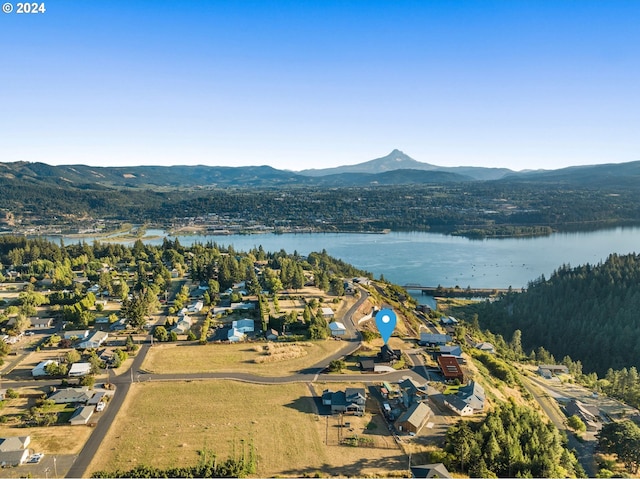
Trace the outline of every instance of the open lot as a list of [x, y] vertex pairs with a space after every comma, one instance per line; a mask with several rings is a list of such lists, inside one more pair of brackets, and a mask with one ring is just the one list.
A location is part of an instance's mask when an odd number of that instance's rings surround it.
[[[37, 427], [23, 428], [0, 425], [0, 437], [21, 436], [31, 436], [31, 441], [29, 448], [36, 452], [45, 453], [45, 455], [70, 454], [78, 454], [84, 445], [91, 433], [93, 429], [86, 426], [67, 426]], [[4, 472], [0, 475], [5, 476]]]
[[306, 384], [269, 385], [242, 384], [230, 381], [201, 381], [203, 382], [139, 383], [133, 385], [124, 405], [109, 431], [101, 448], [102, 453], [94, 458], [88, 473], [99, 470], [129, 469], [139, 464], [151, 464], [161, 467], [192, 464], [198, 460], [197, 451], [204, 448], [213, 449], [219, 458], [224, 459], [234, 453], [239, 454], [243, 443], [253, 443], [258, 459], [257, 477], [298, 476], [320, 472], [322, 476], [338, 475], [349, 476], [396, 476], [406, 472], [406, 457], [397, 449], [376, 449], [325, 445], [326, 419], [316, 414], [316, 405]]
[[184, 344], [176, 343], [155, 345], [150, 349], [142, 366], [143, 370], [158, 374], [210, 372], [244, 372], [266, 376], [281, 376], [294, 373], [300, 370], [313, 366], [324, 358], [346, 346], [342, 341], [328, 340], [310, 342], [311, 346], [304, 349], [309, 352], [303, 357], [275, 362], [258, 364], [254, 361], [264, 354], [255, 350], [269, 343], [265, 342], [230, 344]]

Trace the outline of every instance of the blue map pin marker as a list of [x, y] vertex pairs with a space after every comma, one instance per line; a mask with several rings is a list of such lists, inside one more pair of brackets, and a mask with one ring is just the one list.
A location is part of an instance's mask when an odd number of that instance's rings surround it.
[[397, 319], [396, 314], [390, 309], [382, 309], [376, 313], [376, 325], [386, 345], [393, 332], [395, 328]]

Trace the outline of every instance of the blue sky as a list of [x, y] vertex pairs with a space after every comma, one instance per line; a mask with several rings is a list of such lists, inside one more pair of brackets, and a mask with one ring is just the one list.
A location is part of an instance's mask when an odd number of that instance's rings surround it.
[[469, 165], [507, 167], [515, 170], [640, 160], [640, 1], [534, 1], [376, 0], [342, 1], [179, 1], [61, 0], [45, 2], [46, 14], [0, 14], [0, 161], [39, 161], [51, 164], [87, 164], [104, 166], [194, 164], [239, 166], [264, 164], [294, 170], [352, 164], [380, 157], [397, 148], [419, 161], [446, 166]]

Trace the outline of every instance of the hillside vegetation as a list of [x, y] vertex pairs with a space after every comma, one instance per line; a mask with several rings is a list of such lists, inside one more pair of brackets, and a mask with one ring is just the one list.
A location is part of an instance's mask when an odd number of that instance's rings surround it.
[[571, 368], [578, 373], [595, 373], [605, 381], [599, 381], [599, 387], [604, 391], [619, 397], [634, 405], [640, 404], [640, 381], [637, 369], [640, 365], [640, 316], [640, 255], [635, 254], [623, 255], [612, 254], [602, 264], [573, 267], [564, 264], [547, 279], [543, 277], [529, 284], [524, 293], [508, 293], [498, 301], [467, 306], [457, 311], [469, 318], [477, 314], [480, 325], [508, 339], [521, 330], [523, 354], [532, 355], [547, 349], [554, 357], [536, 358], [542, 360], [556, 360], [574, 364], [566, 356], [579, 363], [577, 368]]

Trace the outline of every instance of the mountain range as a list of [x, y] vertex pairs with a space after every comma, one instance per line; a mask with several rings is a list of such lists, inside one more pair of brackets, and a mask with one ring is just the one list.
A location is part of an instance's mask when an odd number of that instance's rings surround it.
[[86, 189], [117, 188], [149, 188], [246, 187], [314, 186], [335, 187], [417, 184], [436, 184], [485, 181], [533, 182], [589, 185], [618, 184], [625, 186], [637, 185], [640, 178], [640, 161], [627, 163], [572, 167], [554, 170], [518, 172], [503, 168], [463, 167], [443, 167], [417, 161], [398, 150], [393, 150], [389, 155], [359, 164], [323, 169], [313, 169], [297, 172], [276, 169], [269, 166], [222, 167], [218, 166], [161, 166], [97, 167], [82, 165], [51, 166], [44, 163], [15, 162], [11, 163], [0, 163], [0, 185], [11, 184], [15, 187], [24, 182], [32, 186], [40, 185]]

